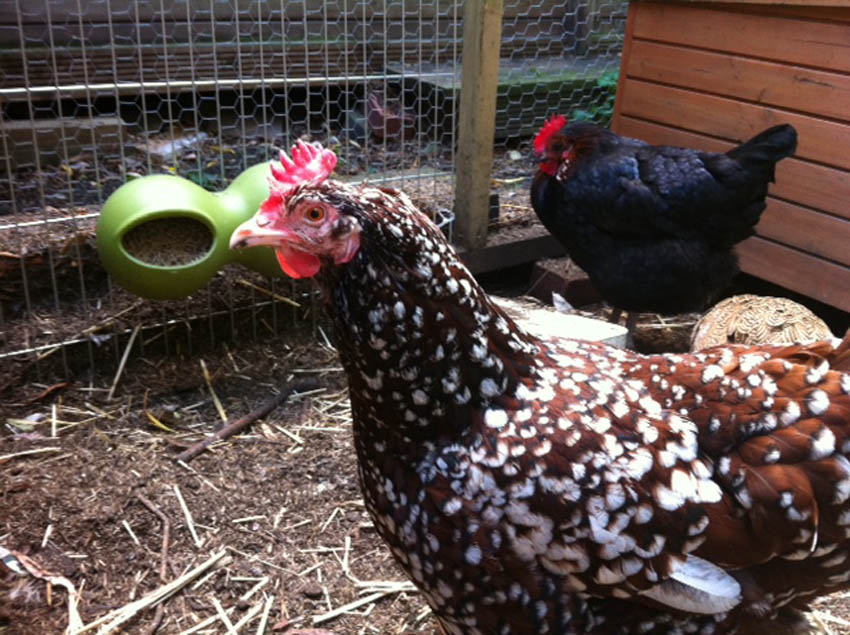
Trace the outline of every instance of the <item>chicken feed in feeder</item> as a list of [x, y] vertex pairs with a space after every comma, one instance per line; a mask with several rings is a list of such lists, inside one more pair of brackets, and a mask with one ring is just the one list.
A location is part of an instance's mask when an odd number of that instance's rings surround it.
[[188, 265], [203, 259], [209, 252], [213, 242], [213, 236], [208, 227], [201, 222], [187, 217], [175, 217], [152, 220], [136, 226], [125, 234], [122, 242], [127, 253], [137, 259], [148, 264], [164, 267], [176, 267]]

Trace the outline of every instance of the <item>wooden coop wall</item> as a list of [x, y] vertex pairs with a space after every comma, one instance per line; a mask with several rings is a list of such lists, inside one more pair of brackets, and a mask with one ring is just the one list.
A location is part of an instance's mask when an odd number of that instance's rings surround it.
[[799, 136], [796, 156], [779, 163], [767, 206], [756, 234], [737, 248], [743, 271], [850, 312], [850, 151], [850, 3], [845, 6], [770, 6], [747, 4], [633, 2], [630, 6], [613, 127], [618, 133], [655, 143], [725, 151], [771, 125], [788, 122], [796, 127]]

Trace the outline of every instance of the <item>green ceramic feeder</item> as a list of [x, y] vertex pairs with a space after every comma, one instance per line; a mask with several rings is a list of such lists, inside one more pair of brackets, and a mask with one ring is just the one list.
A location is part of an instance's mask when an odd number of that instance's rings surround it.
[[185, 297], [204, 286], [221, 267], [230, 262], [238, 262], [267, 276], [282, 276], [281, 269], [271, 248], [263, 247], [230, 251], [229, 245], [230, 236], [236, 227], [253, 216], [269, 195], [270, 164], [266, 162], [252, 167], [241, 173], [223, 192], [211, 193], [185, 178], [167, 175], [153, 175], [129, 181], [113, 193], [105, 203], [97, 227], [97, 248], [104, 266], [117, 282], [132, 293], [152, 299], [171, 299]]

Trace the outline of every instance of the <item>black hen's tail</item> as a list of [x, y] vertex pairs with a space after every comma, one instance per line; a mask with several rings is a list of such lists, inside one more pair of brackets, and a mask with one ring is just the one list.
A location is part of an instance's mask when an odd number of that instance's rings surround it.
[[774, 172], [775, 164], [780, 160], [794, 154], [797, 143], [797, 132], [791, 124], [782, 124], [770, 128], [760, 133], [748, 141], [727, 152], [729, 157], [762, 173], [765, 178], [774, 181]]

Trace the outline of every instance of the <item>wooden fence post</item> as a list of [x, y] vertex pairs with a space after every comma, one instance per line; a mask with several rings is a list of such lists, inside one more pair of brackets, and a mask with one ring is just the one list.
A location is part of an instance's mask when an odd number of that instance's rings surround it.
[[460, 244], [467, 249], [481, 248], [486, 240], [489, 205], [489, 195], [492, 165], [502, 21], [503, 0], [467, 0], [464, 9], [462, 67], [455, 200], [456, 228]]

